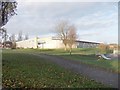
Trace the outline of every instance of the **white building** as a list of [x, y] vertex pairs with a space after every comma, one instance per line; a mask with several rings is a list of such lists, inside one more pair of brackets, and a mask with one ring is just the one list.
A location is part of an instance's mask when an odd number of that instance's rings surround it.
[[34, 39], [30, 39], [16, 42], [16, 47], [19, 48], [37, 48], [38, 43], [37, 42], [37, 38], [32, 38]]
[[64, 48], [64, 46], [61, 40], [55, 39], [51, 38], [53, 37], [41, 38], [37, 38], [36, 36], [36, 38], [25, 40], [16, 42], [16, 47], [19, 48], [42, 48], [49, 49], [60, 48]]
[[63, 45], [62, 40], [51, 37], [46, 37], [48, 38], [39, 38], [38, 41], [38, 48], [52, 49], [57, 48], [64, 48], [64, 43]]
[[[41, 38], [37, 38], [36, 36], [36, 38], [25, 40], [17, 42], [16, 43], [16, 47], [19, 48], [36, 48], [51, 49], [60, 48], [64, 48], [64, 44], [63, 44], [62, 40], [59, 39], [54, 37]], [[73, 46], [73, 48], [87, 48], [96, 47], [99, 43], [92, 42], [80, 41], [76, 41], [76, 42]]]

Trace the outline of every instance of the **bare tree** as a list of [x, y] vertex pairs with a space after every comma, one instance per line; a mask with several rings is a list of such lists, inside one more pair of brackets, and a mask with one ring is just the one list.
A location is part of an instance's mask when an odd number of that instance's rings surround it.
[[9, 39], [12, 43], [12, 49], [15, 49], [16, 47], [16, 43], [15, 34], [12, 34], [9, 38]]
[[6, 41], [8, 36], [7, 33], [6, 29], [5, 31], [4, 28], [1, 27], [3, 26], [9, 21], [10, 17], [16, 14], [15, 9], [16, 11], [17, 6], [17, 2], [14, 0], [0, 0], [0, 43], [2, 43], [2, 41]]
[[22, 35], [22, 31], [21, 30], [18, 34], [18, 41], [22, 41], [23, 39]]
[[75, 44], [75, 41], [77, 37], [76, 30], [75, 26], [73, 25], [69, 25], [71, 24], [67, 21], [64, 20], [60, 21], [58, 24], [57, 22], [56, 28], [58, 36], [59, 37], [60, 37], [63, 42], [63, 43], [65, 47], [65, 52], [67, 50], [67, 46], [69, 46], [70, 53], [71, 55], [73, 44]]
[[5, 1], [7, 0], [3, 1], [5, 0], [1, 1], [0, 2], [0, 27], [1, 27], [7, 23], [11, 16], [15, 15], [16, 14], [15, 11], [17, 7], [17, 2], [15, 0], [11, 0]]
[[3, 42], [7, 40], [7, 36], [8, 37], [6, 28], [2, 27], [1, 29], [0, 27], [0, 41]]
[[28, 40], [29, 38], [27, 33], [25, 36], [25, 40]]
[[101, 43], [98, 47], [99, 49], [100, 54], [101, 53], [105, 53], [109, 52], [109, 45]]
[[72, 26], [69, 26], [68, 38], [67, 43], [69, 47], [70, 55], [71, 55], [73, 45], [74, 45], [77, 38], [77, 36], [76, 29], [74, 25], [70, 25]]
[[58, 36], [59, 37], [60, 37], [63, 42], [63, 43], [65, 47], [65, 52], [67, 49], [67, 42], [68, 36], [69, 26], [67, 21], [64, 20], [60, 21], [58, 24], [57, 22], [56, 28]]
[[9, 39], [11, 42], [15, 42], [16, 41], [15, 36], [15, 34], [12, 34], [9, 38]]

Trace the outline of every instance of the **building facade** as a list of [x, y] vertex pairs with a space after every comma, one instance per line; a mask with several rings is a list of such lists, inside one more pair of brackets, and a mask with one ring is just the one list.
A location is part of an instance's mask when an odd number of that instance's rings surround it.
[[[36, 36], [36, 38], [25, 40], [17, 42], [16, 43], [16, 47], [19, 48], [34, 48], [49, 49], [55, 49], [64, 48], [64, 46], [63, 41], [57, 38], [53, 37], [41, 38], [37, 38]], [[89, 42], [83, 41], [79, 41], [77, 40], [75, 44], [74, 43], [73, 48], [91, 48], [96, 47], [101, 43]]]
[[64, 48], [64, 43], [63, 45], [62, 40], [56, 39], [52, 37], [49, 37], [45, 38], [39, 38], [38, 41], [38, 48], [50, 49], [59, 48]]
[[77, 48], [93, 48], [97, 47], [100, 43], [93, 42], [83, 41], [76, 41], [77, 43]]
[[38, 47], [37, 38], [38, 37], [26, 40], [16, 42], [16, 48], [37, 48]]
[[61, 40], [55, 40], [51, 37], [43, 38], [37, 38], [36, 36], [36, 38], [25, 40], [16, 42], [16, 47], [19, 48], [35, 48], [48, 49], [61, 48], [65, 47], [64, 46]]

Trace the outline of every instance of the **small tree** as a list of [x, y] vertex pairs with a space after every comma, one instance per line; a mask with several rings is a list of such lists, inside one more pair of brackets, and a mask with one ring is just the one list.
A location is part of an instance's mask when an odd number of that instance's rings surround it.
[[21, 30], [18, 34], [18, 41], [22, 41], [23, 39], [22, 35], [22, 31]]
[[73, 44], [75, 44], [76, 38], [77, 38], [76, 29], [74, 25], [71, 25], [69, 28], [68, 38], [67, 42], [69, 47], [70, 52], [69, 50], [70, 54], [71, 55]]
[[16, 41], [15, 36], [15, 34], [12, 34], [9, 38], [9, 39], [11, 42], [15, 42]]
[[107, 45], [102, 43], [98, 46], [100, 53], [109, 53], [110, 52], [109, 45]]
[[9, 38], [9, 39], [12, 43], [12, 47], [10, 48], [15, 49], [16, 47], [16, 43], [15, 34], [12, 34]]
[[67, 21], [64, 20], [60, 21], [58, 24], [57, 22], [56, 28], [58, 36], [59, 37], [60, 37], [63, 42], [63, 43], [65, 47], [65, 52], [67, 49], [67, 42], [68, 36], [69, 26]]
[[12, 49], [15, 49], [16, 47], [16, 42], [12, 42]]
[[3, 40], [3, 42], [7, 40], [7, 36], [8, 37], [6, 28], [2, 27], [1, 29], [0, 27], [0, 37], [1, 41], [0, 39], [1, 43]]
[[29, 39], [28, 34], [26, 34], [24, 40], [28, 40]]

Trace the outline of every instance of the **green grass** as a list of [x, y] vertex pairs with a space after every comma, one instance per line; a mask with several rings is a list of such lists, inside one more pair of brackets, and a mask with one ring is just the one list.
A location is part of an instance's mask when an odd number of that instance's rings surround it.
[[[49, 61], [42, 58], [35, 56], [23, 53], [20, 53], [23, 51], [17, 50], [12, 50], [14, 51], [8, 50], [3, 50], [3, 54], [2, 52], [3, 58], [2, 57], [3, 63], [2, 61], [3, 68], [3, 75], [2, 82], [3, 88], [47, 88], [68, 88], [70, 87], [75, 88], [98, 88], [107, 87], [103, 85], [87, 78], [83, 76], [76, 73], [71, 72], [61, 67], [54, 64], [55, 63], [47, 62]], [[25, 52], [31, 52], [31, 50], [29, 50]]]
[[120, 74], [120, 68], [118, 66], [118, 60], [108, 60], [100, 59], [102, 60], [97, 60], [97, 57], [94, 55], [80, 55], [76, 54], [78, 55], [61, 55], [61, 57], [71, 60], [76, 60], [82, 63], [86, 64], [99, 68], [109, 71], [118, 73], [119, 72]]
[[39, 54], [39, 53], [43, 53], [53, 55], [57, 55], [67, 59], [74, 60], [76, 60], [82, 63], [86, 64], [100, 68], [101, 68], [108, 71], [120, 73], [120, 67], [117, 66], [120, 64], [120, 62], [117, 61], [119, 60], [106, 60], [102, 59], [98, 61], [96, 55], [95, 57], [95, 53], [99, 50], [95, 48], [76, 48], [78, 49], [73, 49], [72, 51], [72, 55], [69, 55], [69, 51], [65, 51], [62, 49], [24, 49], [16, 50], [14, 51], [19, 51], [29, 53], [33, 52]]
[[112, 72], [120, 73], [120, 67], [117, 66], [120, 64], [120, 62], [117, 61], [119, 60], [107, 60], [103, 59], [99, 60], [98, 59], [95, 54], [96, 54], [97, 51], [98, 53], [98, 49], [96, 48], [76, 48], [78, 49], [73, 49], [72, 51], [72, 55], [69, 54], [69, 51], [64, 51], [63, 49], [49, 50], [41, 50], [43, 51], [36, 50], [38, 54], [39, 53], [41, 52], [53, 55], [57, 55], [70, 60], [76, 60], [82, 63], [86, 64], [99, 68]]
[[[69, 55], [69, 50], [65, 51], [63, 50], [65, 49], [13, 49], [13, 51], [19, 52], [17, 51], [21, 52], [19, 51], [24, 52], [34, 52], [37, 53], [35, 52], [39, 53], [43, 53], [55, 55]], [[98, 51], [96, 48], [85, 48], [87, 49], [83, 48], [85, 49], [81, 48], [77, 48], [72, 50], [72, 54], [81, 54], [85, 55], [94, 54]], [[8, 50], [6, 51], [10, 51], [12, 50]]]

